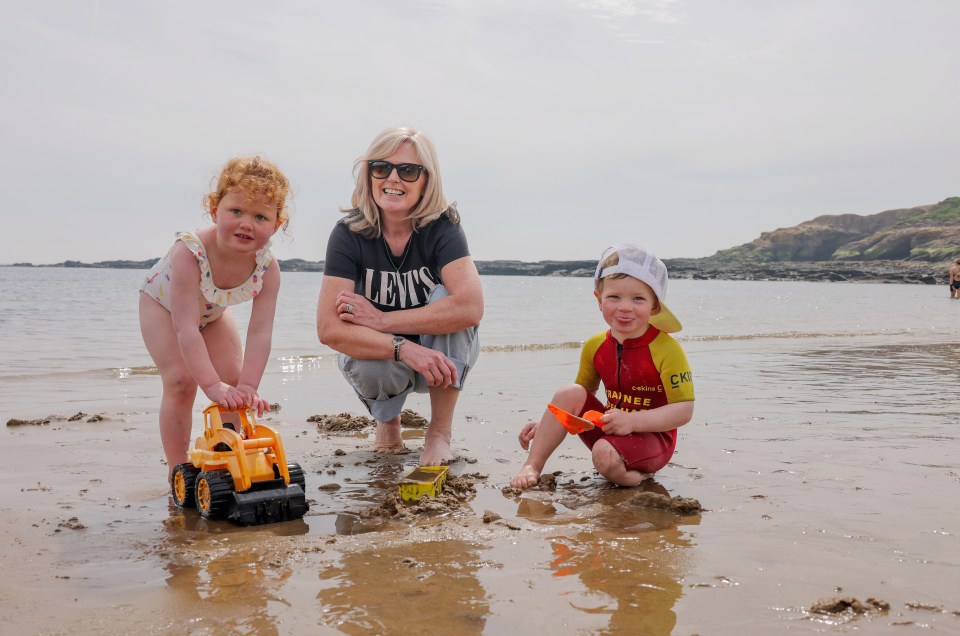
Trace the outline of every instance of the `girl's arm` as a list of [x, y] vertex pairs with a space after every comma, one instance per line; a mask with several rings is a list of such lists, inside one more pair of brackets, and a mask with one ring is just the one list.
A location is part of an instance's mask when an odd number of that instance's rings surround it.
[[269, 404], [258, 395], [259, 385], [268, 362], [272, 344], [272, 335], [276, 306], [280, 284], [280, 266], [275, 259], [263, 274], [263, 283], [260, 292], [254, 299], [247, 333], [243, 364], [237, 388], [240, 392], [245, 394], [249, 406], [257, 410], [260, 417], [264, 410], [269, 410]]
[[650, 432], [666, 432], [680, 427], [691, 421], [694, 410], [694, 401], [684, 401], [669, 404], [656, 408], [642, 411], [628, 412], [613, 408], [605, 412], [601, 419], [605, 433], [616, 435], [626, 435], [631, 433]]
[[172, 269], [170, 291], [171, 318], [184, 362], [194, 380], [208, 398], [223, 407], [233, 409], [242, 407], [244, 401], [243, 396], [235, 388], [222, 382], [211, 361], [203, 338], [198, 327], [199, 323], [200, 269], [192, 252], [183, 243], [178, 243], [171, 256]]

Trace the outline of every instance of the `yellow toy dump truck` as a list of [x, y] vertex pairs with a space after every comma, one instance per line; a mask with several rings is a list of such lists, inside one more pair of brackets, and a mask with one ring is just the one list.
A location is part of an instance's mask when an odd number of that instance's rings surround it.
[[197, 508], [201, 516], [208, 519], [226, 519], [242, 525], [254, 525], [302, 518], [309, 508], [305, 499], [305, 475], [297, 463], [288, 463], [280, 436], [271, 428], [257, 422], [251, 410], [224, 411], [238, 414], [240, 431], [234, 429], [234, 424], [224, 423], [219, 405], [213, 403], [203, 411], [204, 421], [203, 436], [196, 439], [194, 449], [189, 451], [190, 460], [175, 467], [171, 479], [173, 497], [177, 507]]

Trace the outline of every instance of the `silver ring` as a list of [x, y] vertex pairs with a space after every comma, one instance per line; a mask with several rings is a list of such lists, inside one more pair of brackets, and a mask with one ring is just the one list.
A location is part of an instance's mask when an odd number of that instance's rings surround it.
[[347, 305], [346, 303], [346, 312], [350, 314], [352, 314], [354, 313], [354, 309], [353, 305], [348, 303]]

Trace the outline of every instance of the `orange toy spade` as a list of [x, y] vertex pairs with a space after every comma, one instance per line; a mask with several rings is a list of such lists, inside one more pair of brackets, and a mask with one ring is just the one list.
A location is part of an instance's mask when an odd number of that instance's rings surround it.
[[566, 430], [571, 434], [579, 434], [591, 430], [595, 427], [602, 427], [603, 425], [600, 419], [603, 414], [600, 411], [590, 410], [584, 413], [582, 418], [567, 412], [552, 404], [548, 404], [548, 408]]

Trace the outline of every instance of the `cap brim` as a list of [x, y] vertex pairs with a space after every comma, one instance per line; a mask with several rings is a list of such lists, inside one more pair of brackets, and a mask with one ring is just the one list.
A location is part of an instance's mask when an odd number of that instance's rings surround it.
[[662, 332], [673, 333], [681, 331], [682, 327], [681, 323], [665, 304], [660, 302], [660, 311], [656, 314], [650, 316], [650, 323]]

